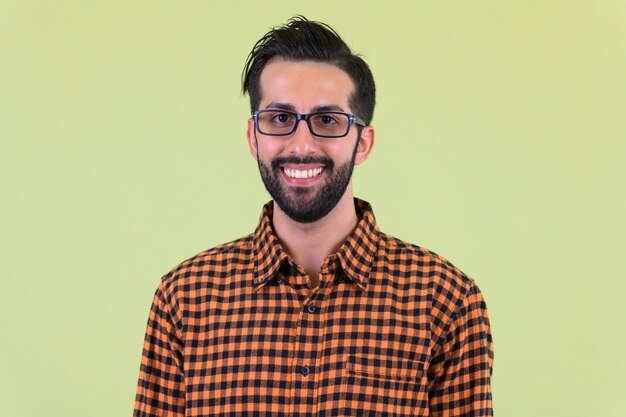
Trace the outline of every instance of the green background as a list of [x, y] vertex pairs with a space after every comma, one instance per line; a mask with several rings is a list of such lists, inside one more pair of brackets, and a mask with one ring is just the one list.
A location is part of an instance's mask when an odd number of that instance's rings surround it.
[[1, 1], [0, 6], [0, 187], [1, 193], [0, 416], [105, 417], [131, 415], [148, 310], [160, 277], [179, 262], [207, 248], [253, 231], [263, 203], [268, 200], [244, 137], [249, 104], [239, 91], [241, 69], [251, 47], [269, 28], [298, 13], [330, 23], [371, 66], [378, 86], [378, 103], [374, 119], [378, 139], [371, 158], [354, 173], [355, 194], [372, 203], [382, 230], [438, 252], [476, 279], [488, 302], [495, 345], [494, 406], [497, 416], [623, 416], [626, 405], [626, 221], [626, 169], [626, 1], [314, 1], [300, 4], [277, 1], [240, 2], [174, 1]]

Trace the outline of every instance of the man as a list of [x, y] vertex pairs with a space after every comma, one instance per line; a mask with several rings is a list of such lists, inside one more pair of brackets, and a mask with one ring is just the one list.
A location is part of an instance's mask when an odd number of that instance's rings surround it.
[[486, 306], [476, 284], [446, 260], [428, 250], [401, 241], [379, 231], [370, 204], [353, 197], [351, 181], [353, 166], [366, 161], [374, 145], [373, 113], [375, 97], [374, 79], [366, 63], [354, 54], [330, 27], [298, 17], [266, 34], [253, 48], [244, 70], [243, 91], [249, 93], [253, 115], [248, 122], [247, 139], [252, 156], [257, 160], [263, 182], [274, 200], [265, 206], [254, 234], [208, 250], [185, 261], [164, 276], [156, 292], [148, 322], [135, 406], [135, 416], [492, 416], [490, 382], [493, 352]]

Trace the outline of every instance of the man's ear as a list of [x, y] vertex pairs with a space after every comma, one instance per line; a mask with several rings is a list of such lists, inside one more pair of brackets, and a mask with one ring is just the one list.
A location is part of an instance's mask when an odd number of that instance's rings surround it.
[[257, 147], [256, 134], [255, 130], [255, 126], [254, 119], [250, 118], [247, 125], [247, 138], [250, 152], [254, 159], [257, 160], [257, 154], [258, 156]]
[[355, 164], [358, 165], [364, 162], [369, 156], [373, 148], [375, 140], [375, 134], [373, 126], [366, 126], [362, 128], [360, 136], [358, 139], [358, 143], [355, 158]]

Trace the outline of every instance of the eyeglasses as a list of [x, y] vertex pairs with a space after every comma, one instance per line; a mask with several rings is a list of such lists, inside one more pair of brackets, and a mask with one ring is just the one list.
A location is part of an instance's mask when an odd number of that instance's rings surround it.
[[305, 120], [312, 135], [324, 138], [336, 138], [345, 137], [348, 133], [353, 123], [362, 126], [368, 126], [363, 120], [351, 114], [336, 111], [318, 112], [306, 114], [299, 114], [294, 112], [283, 110], [258, 110], [253, 113], [253, 117], [257, 131], [263, 135], [274, 136], [287, 136], [292, 134], [297, 128], [300, 121]]

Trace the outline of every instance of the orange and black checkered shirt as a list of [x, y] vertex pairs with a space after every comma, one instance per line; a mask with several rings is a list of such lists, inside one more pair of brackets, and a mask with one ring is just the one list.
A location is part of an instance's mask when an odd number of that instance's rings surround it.
[[271, 225], [273, 203], [266, 204], [254, 234], [203, 252], [187, 260], [164, 276], [155, 294], [147, 326], [134, 411], [134, 417], [179, 416], [492, 416], [490, 383], [493, 357], [492, 339], [485, 302], [475, 282], [443, 258], [423, 248], [399, 240], [379, 231], [369, 203], [356, 199], [359, 223], [337, 253], [326, 258], [321, 266], [319, 287], [312, 289], [306, 272], [285, 253]]

